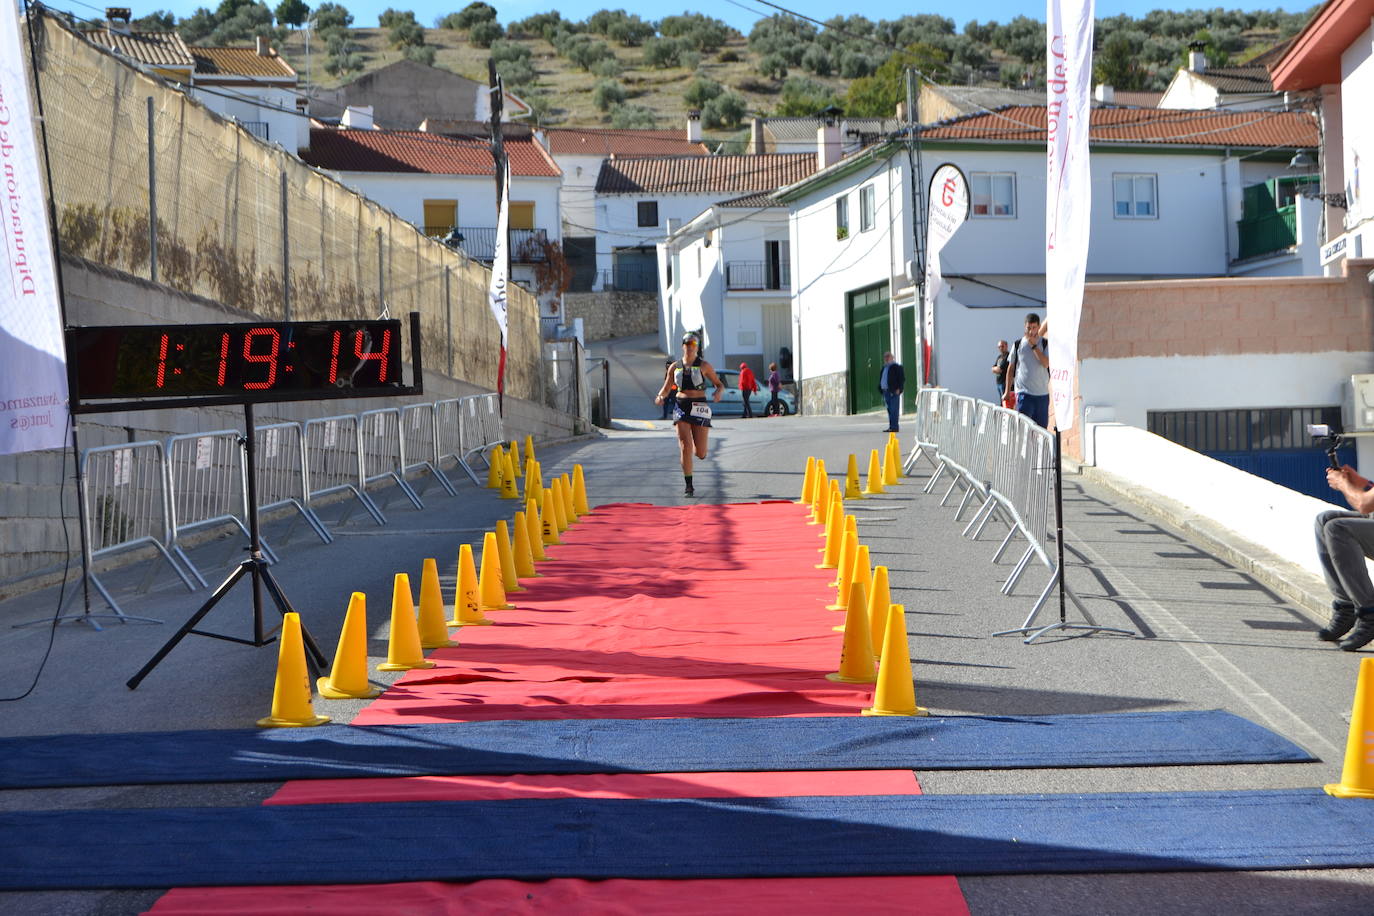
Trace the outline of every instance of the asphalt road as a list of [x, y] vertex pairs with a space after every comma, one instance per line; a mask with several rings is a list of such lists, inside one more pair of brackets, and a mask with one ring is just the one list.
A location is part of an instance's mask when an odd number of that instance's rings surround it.
[[[918, 476], [858, 507], [860, 538], [890, 571], [894, 600], [905, 604], [919, 702], [937, 714], [1038, 714], [1222, 708], [1274, 729], [1323, 758], [1312, 764], [919, 772], [923, 791], [939, 794], [1198, 790], [1316, 786], [1339, 778], [1358, 657], [1317, 641], [1313, 617], [1132, 503], [1071, 475], [1065, 485], [1067, 580], [1099, 623], [1133, 630], [1134, 636], [1051, 634], [1030, 645], [990, 633], [1021, 625], [1048, 574], [1034, 564], [1012, 597], [998, 592], [1018, 552], [992, 564], [1000, 531], [969, 542], [951, 507], [920, 491], [928, 466]], [[276, 652], [191, 635], [133, 692], [124, 683], [206, 597], [187, 593], [161, 570], [145, 596], [131, 591], [146, 566], [111, 574], [126, 612], [166, 621], [162, 624], [112, 623], [99, 632], [81, 623], [59, 626], [42, 676], [30, 697], [0, 704], [0, 735], [245, 727], [269, 711]], [[451, 588], [451, 563], [460, 542], [475, 542], [512, 509], [493, 492], [462, 483], [457, 500], [430, 487], [423, 512], [391, 500], [385, 529], [357, 514], [329, 547], [302, 531], [284, 545], [281, 523], [266, 529], [283, 559], [273, 572], [327, 653], [332, 654], [350, 591], [371, 595], [372, 664], [386, 655], [387, 597], [393, 572], [418, 573], [422, 558], [436, 556]], [[1374, 913], [1374, 870], [1312, 870], [1284, 872], [975, 877], [959, 879], [973, 914]], [[884, 420], [876, 414], [857, 417], [801, 417], [719, 421], [711, 433], [711, 455], [695, 469], [698, 503], [798, 496], [807, 455], [823, 457], [831, 468], [882, 443]], [[674, 433], [662, 420], [628, 367], [649, 366], [655, 376], [664, 358], [643, 340], [611, 345], [616, 428], [594, 437], [539, 448], [547, 474], [585, 466], [591, 502], [682, 503]], [[260, 803], [275, 784], [10, 791], [0, 795], [5, 810]], [[51, 628], [11, 625], [52, 616], [57, 594], [47, 591], [0, 603], [0, 696], [22, 694], [42, 662]], [[0, 911], [9, 914], [117, 914], [138, 912], [156, 901], [159, 891], [0, 894]], [[206, 620], [206, 627], [243, 635], [252, 630], [250, 591], [241, 585]], [[199, 549], [198, 559], [219, 569], [242, 554], [225, 540]], [[316, 701], [316, 710], [347, 722], [365, 701]], [[892, 912], [913, 912], [918, 901], [893, 901]]]

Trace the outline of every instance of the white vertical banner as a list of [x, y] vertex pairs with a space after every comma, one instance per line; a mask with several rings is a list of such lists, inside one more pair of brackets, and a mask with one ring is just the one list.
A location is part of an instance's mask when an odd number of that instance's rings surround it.
[[1056, 428], [1064, 431], [1074, 426], [1073, 381], [1077, 359], [1077, 341], [1090, 236], [1091, 196], [1089, 149], [1091, 75], [1094, 26], [1094, 0], [1047, 0], [1047, 185], [1045, 251], [1046, 288], [1051, 397]]
[[15, 0], [0, 1], [0, 192], [0, 324], [0, 454], [64, 447], [67, 441], [67, 380], [61, 314], [44, 189], [25, 63], [27, 55]]
[[923, 332], [924, 347], [923, 360], [926, 376], [921, 383], [931, 383], [935, 376], [930, 372], [934, 354], [935, 307], [944, 285], [940, 263], [942, 249], [967, 218], [970, 210], [970, 195], [966, 177], [957, 166], [947, 163], [938, 167], [932, 174], [928, 191], [928, 215], [926, 227], [924, 286], [924, 308], [925, 318]]
[[509, 224], [509, 204], [511, 193], [510, 170], [507, 164], [503, 178], [501, 199], [498, 205], [497, 224], [489, 294], [489, 304], [500, 330], [500, 351], [497, 376], [497, 391], [502, 394], [506, 357], [508, 320], [509, 253], [508, 248]]

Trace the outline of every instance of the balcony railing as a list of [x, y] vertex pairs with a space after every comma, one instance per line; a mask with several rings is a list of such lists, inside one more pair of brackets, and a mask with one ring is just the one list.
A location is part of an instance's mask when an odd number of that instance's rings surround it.
[[237, 122], [246, 130], [255, 137], [264, 141], [270, 141], [269, 123], [265, 121], [241, 121]]
[[[547, 239], [547, 231], [540, 229], [509, 229], [510, 255], [512, 263], [538, 263], [546, 260], [543, 247]], [[495, 255], [496, 227], [458, 227], [456, 231], [462, 238], [456, 242], [456, 247], [462, 250], [473, 260], [491, 262]], [[425, 235], [445, 242], [452, 231], [449, 227], [433, 227], [425, 226]]]
[[1297, 243], [1295, 206], [1287, 206], [1251, 219], [1238, 221], [1239, 241], [1239, 260], [1291, 248]]
[[611, 270], [597, 271], [597, 288], [608, 291], [658, 292], [658, 283], [657, 270], [653, 268], [629, 267], [622, 267]]
[[784, 262], [776, 265], [769, 261], [731, 261], [726, 263], [726, 287], [730, 290], [785, 290], [790, 288], [790, 265]]

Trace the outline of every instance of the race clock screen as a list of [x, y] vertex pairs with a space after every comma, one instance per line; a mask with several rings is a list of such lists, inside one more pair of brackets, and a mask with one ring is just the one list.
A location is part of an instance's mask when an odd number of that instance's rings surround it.
[[67, 328], [68, 356], [75, 360], [79, 395], [82, 400], [118, 398], [167, 398], [233, 395], [252, 400], [271, 400], [273, 395], [317, 392], [328, 397], [403, 387], [399, 320], [144, 326], [82, 327]]

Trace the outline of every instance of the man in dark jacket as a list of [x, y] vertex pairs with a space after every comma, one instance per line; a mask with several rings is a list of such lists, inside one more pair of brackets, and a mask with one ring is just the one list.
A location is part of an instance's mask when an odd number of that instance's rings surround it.
[[883, 366], [879, 374], [878, 386], [884, 400], [888, 415], [888, 426], [886, 432], [899, 432], [899, 417], [901, 410], [901, 397], [904, 386], [904, 372], [900, 363], [896, 362], [893, 353], [885, 352], [883, 358]]

